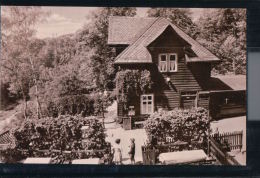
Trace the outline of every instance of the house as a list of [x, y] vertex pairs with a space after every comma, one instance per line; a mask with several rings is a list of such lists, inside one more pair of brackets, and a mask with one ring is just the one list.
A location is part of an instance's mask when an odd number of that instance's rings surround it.
[[[246, 85], [244, 76], [231, 76], [234, 78], [222, 77], [211, 77], [211, 71], [212, 67], [220, 62], [220, 59], [165, 18], [153, 18], [125, 17], [113, 16], [109, 18], [108, 39], [108, 45], [115, 48], [116, 54], [115, 65], [117, 70], [130, 69], [146, 69], [150, 71], [154, 84], [152, 92], [143, 94], [138, 98], [134, 98], [128, 109], [133, 110], [135, 115], [148, 115], [161, 108], [170, 110], [177, 107], [182, 108], [196, 107], [200, 106], [210, 110], [211, 116], [216, 117], [229, 116], [233, 114], [237, 115], [245, 113], [245, 87]], [[127, 116], [128, 111], [124, 110], [122, 103], [118, 102], [118, 117]], [[235, 84], [238, 81], [243, 84]], [[229, 85], [239, 85], [234, 87]]]

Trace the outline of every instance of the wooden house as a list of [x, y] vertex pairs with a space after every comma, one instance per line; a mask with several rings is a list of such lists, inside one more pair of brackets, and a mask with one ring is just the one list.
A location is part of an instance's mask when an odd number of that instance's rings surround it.
[[[245, 87], [238, 90], [229, 86], [230, 81], [234, 83], [232, 79], [228, 82], [223, 82], [221, 77], [211, 77], [211, 72], [212, 66], [220, 62], [218, 58], [208, 50], [165, 18], [153, 18], [125, 17], [114, 16], [109, 18], [108, 45], [115, 48], [117, 56], [114, 64], [118, 70], [127, 69], [146, 69], [150, 71], [154, 84], [152, 92], [146, 93], [137, 98], [132, 99], [135, 100], [129, 104], [129, 109], [134, 110], [134, 115], [148, 115], [161, 108], [170, 110], [177, 107], [182, 108], [196, 107], [200, 106], [209, 109], [212, 116], [221, 117], [221, 115], [238, 114], [245, 113]], [[123, 110], [122, 103], [118, 102], [118, 117], [126, 116], [128, 112]], [[236, 78], [242, 76], [233, 76]]]

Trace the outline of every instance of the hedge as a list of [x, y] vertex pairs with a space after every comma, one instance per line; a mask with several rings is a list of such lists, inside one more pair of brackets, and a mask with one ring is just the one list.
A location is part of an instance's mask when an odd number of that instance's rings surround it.
[[205, 143], [207, 139], [209, 126], [209, 122], [208, 113], [206, 109], [202, 108], [193, 108], [189, 109], [175, 109], [171, 111], [164, 111], [162, 110], [154, 113], [145, 121], [144, 127], [147, 133], [149, 138], [156, 138], [159, 142], [159, 140], [164, 141], [166, 137], [172, 137], [174, 141], [182, 141], [190, 143], [193, 141], [200, 141]]
[[[110, 144], [105, 141], [105, 136], [104, 129], [102, 125], [95, 117], [91, 117], [85, 118], [78, 115], [74, 116], [66, 115], [62, 115], [57, 118], [53, 118], [33, 119], [25, 121], [19, 129], [14, 132], [14, 135], [16, 139], [16, 144], [15, 148], [6, 150], [6, 151], [1, 153], [4, 158], [4, 162], [16, 162], [27, 157], [56, 157], [59, 159], [58, 162], [62, 162], [66, 161], [69, 162], [73, 159], [96, 157], [101, 158], [105, 156], [103, 153], [93, 151], [92, 153], [84, 154], [72, 154], [68, 157], [64, 154], [61, 153], [64, 151], [87, 150], [106, 150], [110, 151]], [[84, 142], [83, 144], [82, 132], [81, 127], [87, 124], [89, 128], [87, 130], [84, 137]], [[37, 152], [37, 150], [48, 150], [43, 153]], [[57, 153], [53, 153], [52, 149], [53, 150], [61, 150]]]

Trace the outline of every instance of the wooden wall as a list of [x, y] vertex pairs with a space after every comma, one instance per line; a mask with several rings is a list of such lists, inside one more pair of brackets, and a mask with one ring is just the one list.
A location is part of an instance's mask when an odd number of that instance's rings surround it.
[[[155, 85], [155, 91], [157, 98], [155, 103], [157, 109], [160, 108], [172, 109], [177, 107], [181, 107], [181, 100], [180, 91], [200, 91], [201, 87], [196, 79], [189, 66], [187, 66], [185, 59], [185, 54], [184, 49], [190, 47], [189, 44], [178, 36], [173, 29], [167, 28], [162, 35], [158, 37], [155, 41], [150, 44], [148, 48], [152, 56], [153, 61], [154, 65], [153, 71], [155, 80], [157, 85]], [[176, 53], [178, 58], [177, 61], [177, 72], [165, 72], [163, 73], [158, 70], [158, 66], [159, 56], [160, 53]], [[166, 79], [168, 76], [170, 79], [170, 83], [166, 83]]]
[[211, 92], [210, 95], [210, 102], [209, 107], [211, 116], [215, 119], [223, 118], [228, 117], [244, 115], [246, 114], [246, 91], [244, 90], [240, 91], [223, 91]]
[[[155, 98], [155, 111], [161, 108], [167, 109], [171, 110], [177, 107], [189, 107], [194, 106], [195, 101], [193, 100], [196, 98], [192, 98], [189, 100], [185, 100], [182, 104], [181, 99], [181, 91], [200, 91], [204, 89], [201, 87], [201, 83], [205, 82], [210, 76], [210, 72], [211, 68], [210, 64], [205, 63], [199, 64], [195, 64], [187, 65], [185, 59], [185, 49], [190, 48], [190, 45], [176, 34], [176, 32], [169, 26], [160, 36], [147, 47], [151, 54], [153, 60], [153, 64], [126, 64], [120, 65], [120, 69], [147, 69], [151, 71], [152, 77], [154, 81], [153, 91]], [[177, 72], [169, 72], [163, 73], [159, 72], [158, 67], [158, 58], [160, 53], [176, 53], [178, 57], [178, 63]], [[131, 103], [131, 105], [135, 105], [135, 107], [140, 107], [140, 100], [136, 100], [136, 103]], [[205, 100], [198, 104], [202, 106], [206, 105]], [[170, 83], [165, 82], [167, 77], [171, 78], [170, 79]], [[140, 108], [138, 108], [136, 114], [140, 113]], [[123, 112], [119, 109], [120, 110], [119, 114]]]

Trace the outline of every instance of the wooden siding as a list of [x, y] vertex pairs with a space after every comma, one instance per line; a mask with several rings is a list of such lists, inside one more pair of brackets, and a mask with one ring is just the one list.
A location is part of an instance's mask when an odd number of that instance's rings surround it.
[[203, 62], [198, 63], [198, 62], [196, 63], [189, 63], [188, 66], [192, 73], [194, 77], [202, 89], [202, 90], [206, 90], [208, 87], [208, 83], [210, 79], [211, 75], [211, 63]]
[[123, 117], [124, 115], [123, 107], [123, 103], [122, 102], [118, 102], [117, 110], [117, 114], [119, 117]]
[[246, 91], [236, 91], [230, 90], [232, 91], [215, 91], [217, 92], [211, 91], [210, 94], [210, 101], [209, 108], [211, 115], [214, 119], [218, 119], [220, 118], [236, 116], [245, 115], [246, 113]]
[[209, 109], [209, 104], [210, 98], [209, 93], [199, 93], [198, 96], [198, 102], [197, 106], [200, 107], [202, 107], [206, 109]]
[[157, 110], [161, 108], [162, 108], [166, 109], [171, 110], [177, 107], [180, 107], [180, 96], [178, 92], [171, 90], [166, 90], [161, 93], [157, 93], [155, 99], [155, 109]]
[[[202, 89], [198, 80], [203, 81], [206, 75], [207, 79], [210, 75], [210, 65], [202, 63], [202, 66], [198, 65], [187, 65], [185, 59], [185, 49], [190, 48], [189, 44], [177, 35], [171, 28], [167, 28], [158, 38], [147, 47], [149, 51], [152, 56], [153, 64], [122, 64], [118, 66], [122, 69], [147, 69], [151, 71], [151, 76], [154, 83], [153, 88], [151, 93], [154, 93], [155, 98], [154, 107], [155, 111], [161, 108], [167, 109], [171, 110], [177, 107], [181, 107], [188, 108], [195, 106], [195, 99], [184, 99], [183, 103], [181, 103], [180, 91], [201, 91]], [[158, 70], [158, 56], [162, 53], [177, 53], [177, 61], [178, 63], [177, 72], [167, 72], [163, 73]], [[140, 114], [140, 99], [137, 99], [128, 104], [135, 106], [136, 115]], [[206, 108], [207, 101], [203, 99], [204, 100], [197, 104]], [[123, 113], [123, 109], [119, 109], [118, 115], [123, 115], [128, 113]], [[170, 82], [168, 84], [166, 81], [167, 76], [170, 78]], [[204, 77], [204, 78], [200, 80], [199, 77]], [[206, 67], [208, 69], [201, 70]], [[122, 107], [120, 104], [118, 107]]]
[[[184, 53], [185, 48], [189, 48], [190, 46], [182, 39], [170, 28], [169, 28], [152, 43], [148, 47], [152, 56], [153, 60], [153, 62], [156, 66], [157, 71], [157, 75], [161, 75], [163, 80], [165, 81], [167, 77], [170, 77], [170, 81], [172, 85], [171, 90], [179, 91], [184, 90], [201, 90], [201, 88], [199, 84], [190, 69], [187, 65], [185, 61], [185, 51]], [[158, 58], [160, 53], [176, 53], [178, 57], [177, 62], [177, 72], [170, 72], [162, 73], [158, 71], [158, 63], [159, 59]]]

